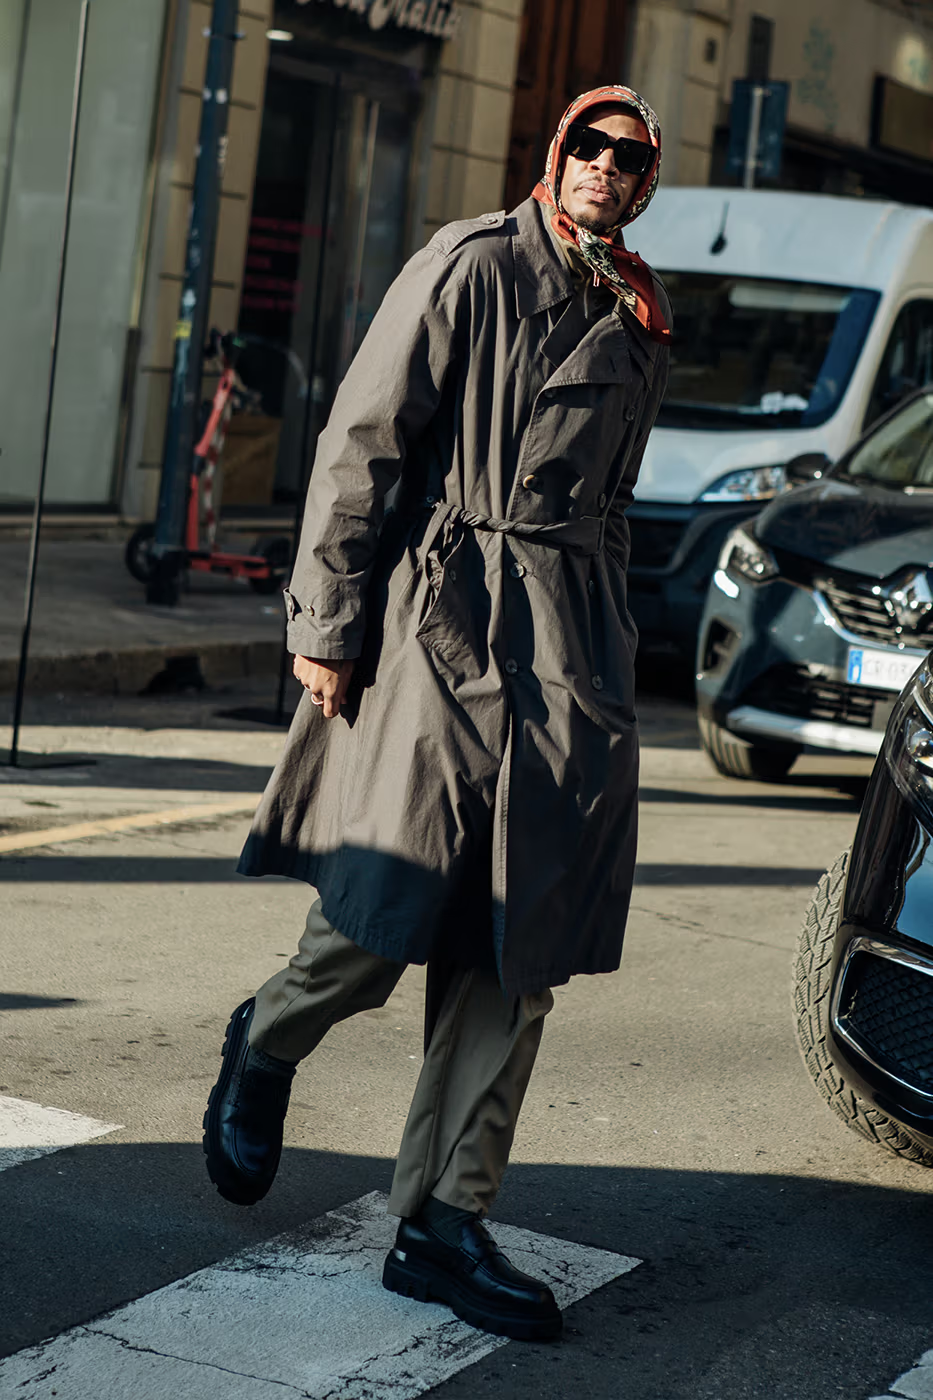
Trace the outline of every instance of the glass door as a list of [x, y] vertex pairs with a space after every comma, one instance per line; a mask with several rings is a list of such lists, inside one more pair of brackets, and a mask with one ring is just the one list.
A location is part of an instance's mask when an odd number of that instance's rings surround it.
[[[409, 188], [417, 105], [410, 90], [291, 59], [270, 67], [251, 218], [239, 329], [266, 342], [250, 346], [241, 362], [244, 381], [262, 392], [262, 412], [276, 423], [274, 453], [267, 462], [276, 500], [293, 500], [305, 484], [314, 447], [338, 387], [382, 299], [404, 260]], [[308, 383], [294, 369], [300, 362]]]

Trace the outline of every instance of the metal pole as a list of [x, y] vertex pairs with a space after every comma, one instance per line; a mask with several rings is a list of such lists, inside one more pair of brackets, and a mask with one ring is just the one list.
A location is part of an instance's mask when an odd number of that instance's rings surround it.
[[13, 717], [12, 739], [9, 760], [10, 766], [18, 766], [20, 732], [25, 686], [40, 538], [41, 520], [47, 470], [53, 404], [68, 247], [74, 191], [75, 164], [84, 73], [90, 0], [82, 0], [80, 15], [65, 192], [65, 213], [60, 249], [55, 306], [51, 339], [51, 353], [39, 476], [35, 503], [24, 605], [24, 615]]
[[743, 183], [745, 189], [754, 189], [758, 164], [758, 153], [763, 102], [767, 88], [757, 83], [752, 90], [752, 95]]
[[147, 588], [147, 602], [172, 606], [178, 602], [180, 574], [184, 566], [184, 537], [197, 414], [202, 378], [202, 349], [205, 343], [222, 179], [226, 154], [230, 90], [238, 10], [237, 0], [214, 0], [205, 74], [197, 160], [188, 230], [185, 271], [176, 330], [172, 385], [153, 549], [154, 571]]
[[[338, 72], [335, 83], [328, 157], [325, 175], [321, 227], [321, 247], [316, 279], [315, 302], [307, 363], [308, 384], [302, 430], [299, 463], [299, 475], [293, 531], [291, 566], [293, 572], [297, 555], [306, 495], [310, 477], [308, 466], [314, 385], [316, 374], [317, 352], [321, 320], [331, 196], [338, 128], [339, 102], [341, 94], [341, 77]], [[284, 631], [280, 660], [275, 722], [280, 725], [284, 719], [285, 694], [288, 670], [287, 622]]]

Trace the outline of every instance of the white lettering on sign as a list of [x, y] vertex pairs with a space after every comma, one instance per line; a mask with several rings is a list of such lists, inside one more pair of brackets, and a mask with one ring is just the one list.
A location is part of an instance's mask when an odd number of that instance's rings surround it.
[[[380, 30], [390, 25], [397, 28], [412, 30], [445, 40], [453, 37], [459, 25], [460, 7], [456, 0], [317, 0], [339, 9], [345, 9], [365, 17], [371, 30]], [[311, 0], [296, 0], [299, 5], [308, 4]]]

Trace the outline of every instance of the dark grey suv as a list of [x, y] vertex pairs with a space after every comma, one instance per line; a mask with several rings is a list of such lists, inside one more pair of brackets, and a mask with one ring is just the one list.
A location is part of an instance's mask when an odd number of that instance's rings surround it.
[[716, 767], [728, 776], [780, 780], [802, 750], [877, 755], [896, 696], [933, 643], [933, 391], [927, 389], [912, 396], [879, 423], [818, 480], [780, 496], [755, 518], [733, 530], [724, 544], [707, 598], [699, 636], [697, 694], [701, 740]]

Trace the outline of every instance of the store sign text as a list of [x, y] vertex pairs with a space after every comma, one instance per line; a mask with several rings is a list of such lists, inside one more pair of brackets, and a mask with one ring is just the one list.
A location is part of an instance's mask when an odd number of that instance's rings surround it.
[[[455, 0], [319, 0], [319, 3], [329, 3], [335, 8], [347, 10], [365, 17], [371, 29], [378, 30], [390, 25], [398, 28], [414, 30], [444, 40], [452, 38], [456, 31], [460, 17], [460, 8]], [[298, 4], [308, 4], [311, 0], [298, 0]]]

